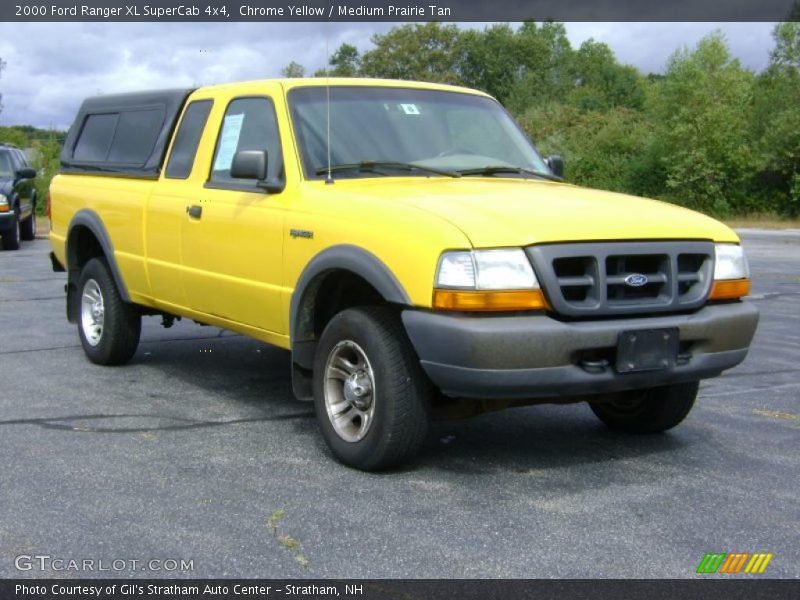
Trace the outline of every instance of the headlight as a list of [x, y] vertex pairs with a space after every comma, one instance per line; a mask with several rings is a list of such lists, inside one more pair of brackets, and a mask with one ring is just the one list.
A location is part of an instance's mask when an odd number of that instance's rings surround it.
[[469, 251], [453, 251], [444, 253], [440, 259], [436, 275], [433, 305], [437, 309], [467, 311], [496, 311], [541, 310], [547, 306], [531, 264], [523, 250], [519, 248]]
[[714, 280], [721, 280], [745, 279], [749, 277], [749, 268], [742, 246], [731, 244], [715, 244], [715, 265]]
[[441, 257], [435, 287], [442, 288], [493, 290], [539, 289], [539, 285], [530, 263], [523, 250], [518, 248], [511, 249], [447, 252]]
[[3, 194], [0, 194], [0, 212], [8, 212], [9, 210], [9, 206], [7, 197]]
[[709, 300], [731, 300], [740, 298], [748, 294], [750, 286], [749, 277], [749, 267], [742, 246], [733, 244], [715, 244], [715, 259], [714, 282]]

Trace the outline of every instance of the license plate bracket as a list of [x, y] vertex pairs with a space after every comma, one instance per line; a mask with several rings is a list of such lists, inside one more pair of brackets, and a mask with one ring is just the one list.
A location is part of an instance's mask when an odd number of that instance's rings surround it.
[[618, 337], [616, 367], [617, 372], [624, 373], [659, 370], [673, 368], [676, 364], [679, 346], [679, 330], [675, 328], [661, 328], [659, 329], [631, 330], [621, 332]]

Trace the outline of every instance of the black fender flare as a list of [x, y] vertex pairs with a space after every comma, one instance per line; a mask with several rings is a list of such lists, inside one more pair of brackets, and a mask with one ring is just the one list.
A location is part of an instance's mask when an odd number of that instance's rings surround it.
[[292, 351], [292, 361], [306, 369], [311, 369], [316, 342], [313, 336], [313, 313], [308, 309], [314, 304], [308, 302], [309, 297], [315, 293], [324, 278], [319, 276], [329, 271], [338, 270], [350, 271], [368, 282], [387, 302], [409, 306], [411, 302], [405, 290], [390, 269], [375, 255], [357, 246], [345, 244], [330, 247], [320, 252], [310, 260], [299, 277], [292, 296], [290, 306], [290, 340]]
[[116, 262], [113, 246], [111, 239], [99, 215], [91, 209], [80, 209], [73, 217], [67, 229], [66, 244], [66, 266], [68, 274], [67, 305], [67, 311], [71, 321], [76, 318], [74, 309], [77, 305], [77, 299], [73, 297], [77, 291], [77, 282], [80, 275], [78, 267], [77, 247], [74, 235], [77, 227], [84, 227], [92, 233], [100, 245], [113, 277], [122, 300], [129, 303], [131, 302], [129, 294]]

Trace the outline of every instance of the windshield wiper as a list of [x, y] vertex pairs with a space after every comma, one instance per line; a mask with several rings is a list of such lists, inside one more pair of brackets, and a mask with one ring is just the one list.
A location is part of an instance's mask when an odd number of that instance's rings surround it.
[[410, 163], [391, 161], [362, 161], [358, 163], [350, 163], [333, 165], [329, 168], [324, 166], [318, 167], [315, 171], [315, 175], [322, 175], [330, 172], [353, 171], [384, 174], [376, 170], [381, 168], [396, 169], [410, 171], [417, 170], [437, 175], [457, 178], [461, 176], [461, 173]]
[[552, 181], [562, 182], [563, 178], [551, 174], [522, 167], [507, 165], [489, 165], [484, 167], [457, 170], [457, 173], [465, 176], [474, 175], [489, 175], [509, 173], [522, 174], [530, 175]]

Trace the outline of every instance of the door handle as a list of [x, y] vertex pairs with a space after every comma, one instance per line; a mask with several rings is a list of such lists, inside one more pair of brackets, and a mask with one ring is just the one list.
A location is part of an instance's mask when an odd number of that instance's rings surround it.
[[202, 206], [198, 205], [186, 206], [186, 211], [190, 218], [200, 219], [202, 215]]

